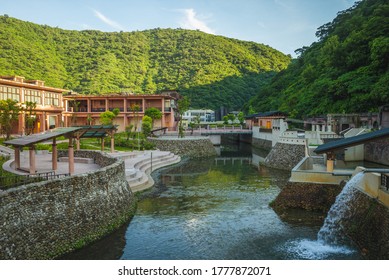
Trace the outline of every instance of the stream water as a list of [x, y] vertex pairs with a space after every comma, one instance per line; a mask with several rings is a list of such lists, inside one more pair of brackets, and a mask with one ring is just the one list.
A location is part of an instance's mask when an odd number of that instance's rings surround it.
[[317, 235], [323, 223], [323, 214], [303, 211], [291, 211], [277, 214], [269, 205], [289, 178], [289, 173], [255, 165], [252, 160], [257, 161], [265, 156], [262, 151], [253, 150], [249, 145], [224, 147], [218, 157], [198, 160], [186, 160], [177, 165], [160, 170], [154, 174], [156, 186], [141, 195], [136, 214], [131, 222], [109, 236], [81, 250], [65, 256], [64, 259], [165, 259], [333, 259], [361, 259], [360, 253], [347, 242], [343, 244], [328, 245], [324, 242], [318, 242]]

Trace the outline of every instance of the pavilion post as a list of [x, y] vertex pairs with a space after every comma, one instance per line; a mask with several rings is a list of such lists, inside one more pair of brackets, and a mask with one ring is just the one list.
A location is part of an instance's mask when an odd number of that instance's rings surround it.
[[80, 150], [80, 137], [78, 136], [77, 135], [76, 140], [77, 150]]
[[104, 149], [104, 137], [102, 137], [101, 140], [101, 150], [103, 153]]
[[326, 163], [327, 168], [327, 172], [333, 172], [334, 168], [334, 164], [335, 156], [333, 153], [327, 153], [327, 165]]
[[112, 134], [111, 134], [111, 153], [114, 153], [114, 141], [115, 143], [114, 139], [114, 135]]
[[68, 151], [69, 167], [69, 173], [72, 175], [74, 172], [74, 152], [73, 141], [73, 137], [70, 137], [69, 140]]
[[29, 148], [29, 156], [30, 170], [30, 174], [36, 174], [36, 169], [35, 152], [35, 146], [33, 145], [32, 144]]
[[15, 147], [14, 151], [15, 161], [15, 168], [16, 170], [20, 168], [20, 147]]
[[57, 153], [57, 149], [56, 138], [53, 138], [52, 149], [52, 168], [54, 171], [57, 170], [57, 160], [58, 156]]

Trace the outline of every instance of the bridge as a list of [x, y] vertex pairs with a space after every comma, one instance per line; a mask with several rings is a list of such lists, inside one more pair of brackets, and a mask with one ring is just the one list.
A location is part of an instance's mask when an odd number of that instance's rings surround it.
[[[252, 136], [252, 130], [250, 129], [239, 127], [230, 126], [226, 126], [215, 128], [209, 126], [205, 128], [193, 129], [186, 129], [184, 132], [185, 136], [209, 136], [211, 141], [215, 145], [221, 145], [221, 135], [243, 135]], [[178, 131], [168, 131], [164, 128], [159, 128], [154, 130], [153, 129], [153, 134], [157, 135], [156, 132], [160, 132], [160, 136], [164, 135], [167, 136], [178, 136]]]
[[194, 130], [195, 132], [200, 133], [200, 134], [205, 136], [212, 135], [225, 135], [227, 134], [252, 135], [252, 130], [250, 129], [243, 129], [242, 127], [226, 126], [225, 127], [219, 128], [202, 129]]
[[221, 143], [221, 136], [224, 135], [239, 135], [237, 136], [246, 135], [251, 136], [252, 134], [252, 130], [250, 129], [244, 129], [241, 127], [226, 127], [228, 126], [221, 128], [208, 129], [204, 129], [204, 130], [200, 129], [199, 134], [205, 136], [209, 136], [211, 141], [213, 145], [220, 145]]

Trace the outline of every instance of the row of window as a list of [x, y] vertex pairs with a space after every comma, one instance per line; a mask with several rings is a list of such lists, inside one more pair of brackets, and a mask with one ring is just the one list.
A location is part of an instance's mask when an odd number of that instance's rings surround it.
[[[0, 86], [0, 100], [5, 100], [9, 99], [21, 102], [19, 90], [19, 88], [8, 86]], [[35, 90], [25, 89], [24, 101], [33, 102], [34, 102], [38, 105], [42, 105], [42, 95], [40, 91]], [[44, 105], [54, 106], [58, 106], [60, 105], [60, 101], [59, 94], [55, 93], [46, 92], [44, 95]]]

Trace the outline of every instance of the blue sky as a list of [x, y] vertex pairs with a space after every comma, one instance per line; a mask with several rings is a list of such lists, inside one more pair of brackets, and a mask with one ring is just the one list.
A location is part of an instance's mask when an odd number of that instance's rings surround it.
[[0, 14], [7, 14], [12, 17], [40, 24], [74, 30], [94, 29], [104, 31], [131, 31], [158, 28], [175, 28], [198, 29], [208, 33], [249, 41], [266, 44], [283, 52], [295, 56], [294, 50], [304, 46], [308, 46], [316, 40], [315, 33], [318, 27], [332, 20], [339, 11], [347, 9], [354, 4], [354, 0], [111, 0], [107, 1], [96, 0], [0, 0]]

